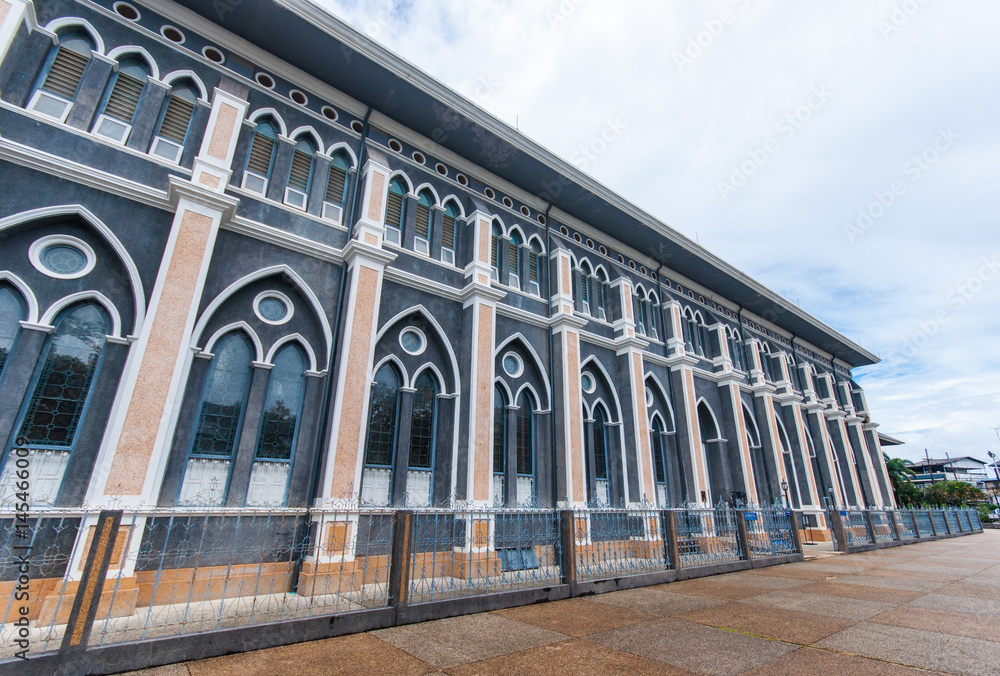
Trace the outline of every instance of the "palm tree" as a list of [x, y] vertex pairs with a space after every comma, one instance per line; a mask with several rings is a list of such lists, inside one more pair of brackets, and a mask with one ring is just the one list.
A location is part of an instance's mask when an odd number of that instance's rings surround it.
[[922, 491], [912, 483], [910, 478], [915, 474], [902, 458], [889, 458], [888, 454], [883, 454], [885, 458], [887, 471], [891, 482], [897, 505], [908, 505], [920, 503]]

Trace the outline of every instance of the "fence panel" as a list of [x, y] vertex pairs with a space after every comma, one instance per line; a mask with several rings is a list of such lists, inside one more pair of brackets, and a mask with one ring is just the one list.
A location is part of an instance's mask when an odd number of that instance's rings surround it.
[[939, 510], [931, 510], [930, 513], [932, 522], [936, 530], [937, 535], [943, 535], [947, 534], [947, 525], [943, 511]]
[[793, 531], [792, 518], [785, 509], [764, 508], [753, 510], [744, 510], [750, 554], [753, 559], [790, 555], [797, 553]]
[[876, 542], [891, 542], [895, 541], [895, 533], [891, 524], [889, 514], [884, 511], [876, 511], [874, 510], [870, 512]]
[[943, 511], [948, 525], [952, 533], [956, 533], [960, 532], [960, 525], [957, 511], [952, 509]]
[[921, 538], [932, 536], [934, 533], [930, 515], [925, 511], [921, 510], [921, 511], [914, 512], [915, 520], [918, 525]]
[[848, 546], [858, 546], [872, 543], [866, 520], [863, 511], [847, 510], [846, 515], [843, 519], [846, 538]]
[[428, 510], [416, 511], [413, 516], [414, 545], [410, 563], [410, 603], [414, 604], [552, 586], [561, 583], [562, 576], [560, 566], [561, 549], [558, 512], [544, 509], [511, 509], [496, 508], [472, 511]]
[[903, 539], [911, 539], [916, 537], [914, 516], [912, 512], [907, 511], [905, 512], [896, 512], [900, 538]]
[[735, 511], [727, 507], [674, 510], [678, 553], [683, 567], [693, 567], [740, 561], [742, 557], [738, 536], [737, 516]]
[[574, 516], [576, 524], [576, 577], [580, 581], [603, 579], [661, 571], [670, 569], [670, 561], [664, 538], [663, 511], [654, 509], [591, 509], [577, 512]]

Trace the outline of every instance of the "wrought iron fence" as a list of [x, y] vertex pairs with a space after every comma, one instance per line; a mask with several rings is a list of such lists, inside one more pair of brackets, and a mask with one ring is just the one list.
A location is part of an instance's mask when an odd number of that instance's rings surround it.
[[959, 521], [958, 514], [956, 510], [951, 509], [944, 512], [946, 522], [951, 532], [954, 533], [960, 532], [961, 528]]
[[911, 539], [916, 537], [916, 526], [914, 513], [911, 511], [898, 511], [896, 515], [900, 539]]
[[560, 564], [561, 548], [558, 512], [550, 509], [511, 509], [495, 508], [461, 512], [445, 510], [423, 510], [414, 512], [412, 517], [413, 547], [410, 555], [409, 600], [412, 604], [552, 586], [561, 583], [562, 575]]
[[892, 524], [890, 515], [886, 511], [876, 510], [869, 511], [876, 542], [891, 542], [896, 540], [896, 534]]
[[948, 533], [946, 521], [943, 511], [934, 510], [930, 512], [933, 525], [937, 534], [940, 535]]
[[578, 580], [604, 579], [666, 570], [670, 568], [669, 554], [665, 542], [664, 512], [650, 507], [638, 509], [621, 509], [597, 508], [575, 511], [573, 515], [575, 546], [575, 567]]
[[747, 509], [742, 512], [745, 521], [750, 555], [754, 558], [785, 556], [798, 552], [795, 542], [793, 517], [785, 509], [766, 508], [764, 509]]
[[693, 508], [674, 510], [675, 527], [677, 536], [677, 548], [681, 564], [685, 567], [701, 566], [739, 561], [743, 558], [740, 545], [736, 511], [725, 505], [721, 505], [714, 508]]
[[934, 533], [933, 526], [929, 512], [925, 511], [915, 511], [914, 515], [921, 537], [925, 537]]
[[861, 511], [851, 510], [841, 511], [842, 516], [844, 516], [843, 523], [848, 546], [854, 546], [873, 543], [872, 541], [865, 518], [865, 513]]

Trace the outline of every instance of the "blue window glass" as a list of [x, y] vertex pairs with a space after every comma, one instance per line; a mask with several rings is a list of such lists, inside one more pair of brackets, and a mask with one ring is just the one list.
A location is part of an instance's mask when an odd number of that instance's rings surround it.
[[411, 432], [408, 467], [412, 469], [431, 469], [433, 461], [437, 396], [437, 387], [433, 376], [429, 372], [425, 372], [417, 379], [413, 401]]
[[663, 427], [658, 417], [655, 417], [652, 422], [651, 435], [651, 446], [653, 454], [655, 478], [657, 483], [661, 484], [665, 484], [667, 480], [666, 475], [666, 469], [665, 450], [663, 440]]
[[64, 275], [72, 275], [84, 269], [87, 264], [87, 257], [79, 248], [66, 244], [54, 244], [44, 248], [39, 255], [40, 261], [45, 268], [54, 273]]
[[239, 334], [233, 333], [226, 336], [216, 344], [215, 350], [201, 403], [199, 419], [191, 452], [193, 456], [224, 458], [232, 456], [237, 443], [251, 377], [250, 360], [250, 350], [246, 340]]
[[5, 364], [12, 349], [19, 331], [19, 322], [24, 318], [21, 304], [16, 296], [9, 288], [0, 286], [0, 375], [2, 375]]
[[258, 305], [258, 310], [263, 318], [269, 321], [275, 322], [279, 322], [285, 318], [288, 314], [288, 306], [279, 298], [271, 296], [261, 299]]
[[596, 406], [594, 413], [594, 452], [595, 474], [597, 480], [608, 480], [608, 475], [606, 424], [606, 418], [602, 407]]
[[279, 460], [291, 460], [301, 411], [304, 389], [305, 362], [301, 350], [295, 346], [287, 346], [280, 351], [270, 372], [269, 382], [258, 440], [256, 455], [258, 459]]
[[55, 331], [49, 340], [42, 365], [20, 429], [20, 435], [26, 438], [31, 445], [64, 448], [72, 447], [98, 367], [109, 329], [107, 313], [92, 304], [79, 306], [67, 313], [57, 322]]
[[365, 464], [373, 466], [391, 467], [393, 462], [397, 423], [398, 397], [400, 385], [400, 380], [393, 365], [386, 364], [378, 371], [372, 384]]
[[494, 410], [493, 449], [493, 474], [503, 474], [505, 470], [507, 415], [507, 401], [506, 394], [498, 384], [494, 390]]
[[534, 402], [531, 396], [525, 390], [518, 399], [518, 409], [516, 419], [516, 447], [517, 473], [521, 476], [534, 476]]

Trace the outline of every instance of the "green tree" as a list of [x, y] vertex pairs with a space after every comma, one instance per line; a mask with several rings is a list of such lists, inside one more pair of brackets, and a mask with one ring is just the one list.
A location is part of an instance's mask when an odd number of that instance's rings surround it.
[[926, 503], [941, 507], [956, 507], [977, 504], [986, 500], [986, 495], [981, 489], [977, 488], [966, 482], [956, 481], [941, 481], [929, 485], [924, 488], [923, 499]]
[[923, 498], [922, 492], [910, 479], [914, 474], [903, 459], [890, 457], [884, 453], [887, 469], [897, 504], [901, 506], [919, 504]]

